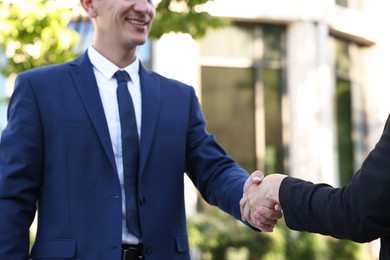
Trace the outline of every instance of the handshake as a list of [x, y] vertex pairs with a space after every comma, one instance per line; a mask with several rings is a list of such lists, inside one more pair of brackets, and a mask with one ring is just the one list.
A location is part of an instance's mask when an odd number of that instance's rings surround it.
[[328, 184], [322, 183], [315, 184], [309, 181], [280, 174], [272, 174], [265, 177], [259, 170], [252, 173], [246, 181], [243, 188], [243, 196], [240, 202], [241, 213], [243, 221], [247, 221], [251, 226], [265, 232], [271, 232], [278, 221], [284, 214], [287, 227], [293, 230], [311, 232], [354, 241], [362, 243], [381, 238], [381, 249], [379, 259], [390, 259], [390, 205], [388, 201], [390, 194], [389, 190], [390, 178], [390, 164], [388, 157], [390, 150], [390, 118], [385, 129], [385, 133], [376, 147], [367, 157], [359, 171], [355, 174], [347, 185], [339, 188], [335, 188]]
[[282, 180], [288, 176], [280, 174], [272, 174], [265, 177], [261, 171], [256, 171], [251, 174], [245, 183], [243, 190], [243, 196], [240, 202], [241, 213], [243, 221], [247, 221], [252, 226], [259, 229], [264, 232], [272, 232], [274, 227], [279, 219], [283, 217], [282, 210], [279, 199], [279, 190]]

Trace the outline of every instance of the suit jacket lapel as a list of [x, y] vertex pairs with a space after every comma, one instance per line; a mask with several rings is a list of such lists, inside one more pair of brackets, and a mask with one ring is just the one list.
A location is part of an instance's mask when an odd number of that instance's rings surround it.
[[153, 140], [154, 134], [156, 127], [159, 112], [160, 102], [160, 96], [161, 92], [159, 80], [153, 76], [151, 72], [147, 70], [140, 63], [140, 72], [139, 70], [140, 78], [142, 101], [142, 125], [141, 130], [140, 153], [140, 159], [139, 170], [141, 175], [144, 168], [150, 151]]
[[110, 137], [107, 123], [99, 92], [94, 73], [93, 68], [86, 51], [82, 56], [71, 63], [71, 69], [70, 71], [73, 78], [77, 90], [93, 125], [101, 142], [114, 171], [117, 173], [116, 165]]

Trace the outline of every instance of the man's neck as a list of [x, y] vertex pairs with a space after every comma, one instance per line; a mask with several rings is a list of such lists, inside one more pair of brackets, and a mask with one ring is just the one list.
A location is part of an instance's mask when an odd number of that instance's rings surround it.
[[133, 62], [136, 58], [136, 48], [128, 49], [129, 50], [124, 50], [120, 48], [112, 48], [114, 47], [108, 48], [104, 48], [102, 47], [98, 44], [93, 44], [92, 46], [102, 55], [113, 63], [120, 68], [123, 68], [127, 66]]

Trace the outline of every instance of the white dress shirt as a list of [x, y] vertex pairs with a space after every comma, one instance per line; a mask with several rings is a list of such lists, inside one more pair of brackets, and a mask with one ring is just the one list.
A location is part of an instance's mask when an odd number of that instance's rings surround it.
[[121, 132], [120, 120], [118, 107], [118, 103], [116, 94], [117, 82], [114, 76], [115, 73], [118, 69], [127, 71], [131, 78], [131, 79], [128, 83], [128, 88], [131, 95], [134, 106], [139, 138], [141, 131], [141, 94], [139, 74], [139, 61], [138, 56], [133, 63], [124, 68], [119, 68], [114, 64], [94, 49], [91, 45], [88, 50], [89, 57], [92, 64], [105, 114], [108, 126], [112, 145], [120, 182], [122, 195], [122, 242], [126, 244], [137, 244], [141, 242], [138, 238], [128, 232], [126, 225], [125, 211], [125, 197], [123, 171], [122, 151]]

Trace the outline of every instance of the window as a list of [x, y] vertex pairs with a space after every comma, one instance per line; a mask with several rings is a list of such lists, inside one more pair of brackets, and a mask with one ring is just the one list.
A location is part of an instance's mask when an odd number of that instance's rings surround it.
[[249, 171], [256, 169], [255, 125], [255, 120], [254, 87], [254, 72], [252, 68], [234, 68], [203, 66], [201, 70], [202, 76], [202, 105], [208, 124], [208, 129], [211, 133], [216, 134], [217, 139], [222, 145], [243, 167]]
[[336, 4], [340, 6], [347, 7], [348, 7], [348, 0], [336, 0]]
[[337, 130], [338, 158], [338, 164], [340, 180], [340, 185], [345, 185], [351, 180], [352, 176], [361, 163], [365, 152], [366, 121], [365, 116], [363, 88], [364, 86], [362, 76], [364, 74], [361, 66], [363, 57], [362, 48], [356, 44], [346, 41], [338, 39], [334, 39], [335, 64], [336, 76], [336, 88], [335, 97]]
[[356, 9], [360, 10], [364, 9], [364, 1], [366, 0], [336, 0], [335, 3], [335, 4], [339, 6], [348, 8], [352, 9]]
[[282, 131], [282, 111], [283, 77], [284, 69], [282, 65], [284, 42], [283, 38], [285, 29], [281, 26], [238, 23], [229, 27], [210, 32], [200, 41], [201, 61], [201, 94], [202, 106], [207, 122], [208, 131], [216, 135], [218, 141], [237, 162], [249, 172], [259, 168], [267, 172], [284, 172], [284, 154]]

